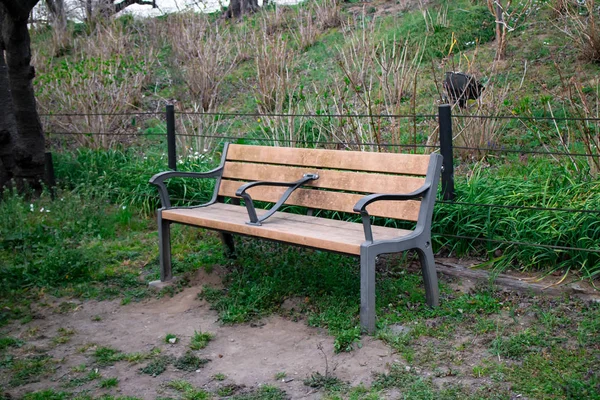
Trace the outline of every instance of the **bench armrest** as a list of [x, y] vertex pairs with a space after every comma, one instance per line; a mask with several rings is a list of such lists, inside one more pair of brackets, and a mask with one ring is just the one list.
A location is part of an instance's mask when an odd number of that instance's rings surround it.
[[155, 174], [148, 182], [158, 187], [161, 203], [164, 208], [170, 208], [171, 204], [167, 188], [164, 182], [165, 180], [176, 177], [203, 178], [214, 178], [222, 176], [223, 167], [221, 166], [208, 172], [193, 172], [171, 171], [167, 171]]
[[[294, 182], [276, 182], [260, 181], [248, 183], [243, 185], [236, 191], [236, 196], [243, 197], [248, 212], [250, 221], [247, 223], [250, 225], [256, 225], [260, 226], [264, 221], [275, 213], [285, 202], [296, 189], [310, 181], [319, 179], [318, 173], [307, 173], [300, 179]], [[266, 213], [260, 217], [258, 217], [251, 197], [247, 192], [247, 190], [256, 186], [278, 186], [289, 187], [283, 194], [273, 207]]]
[[405, 201], [420, 198], [430, 190], [430, 184], [426, 183], [415, 191], [405, 194], [373, 194], [365, 196], [358, 201], [353, 208], [354, 212], [360, 213], [361, 215], [365, 237], [367, 241], [373, 242], [373, 238], [370, 217], [366, 208], [370, 204], [377, 201], [384, 201], [388, 200], [397, 201]]

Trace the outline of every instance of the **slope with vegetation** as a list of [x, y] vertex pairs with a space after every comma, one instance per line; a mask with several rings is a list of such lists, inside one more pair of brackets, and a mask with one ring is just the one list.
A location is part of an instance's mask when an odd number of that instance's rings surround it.
[[[162, 116], [165, 103], [176, 102], [179, 162], [181, 170], [207, 170], [215, 165], [224, 140], [246, 143], [358, 149], [369, 151], [400, 151], [400, 145], [438, 145], [436, 111], [443, 96], [441, 85], [445, 70], [461, 70], [472, 74], [487, 85], [480, 100], [454, 112], [457, 203], [438, 203], [434, 224], [436, 250], [443, 254], [479, 256], [498, 270], [511, 268], [593, 280], [600, 274], [598, 213], [568, 213], [551, 209], [600, 210], [599, 158], [575, 156], [583, 153], [598, 154], [599, 132], [596, 118], [598, 113], [600, 35], [596, 27], [597, 7], [559, 0], [520, 2], [515, 12], [507, 10], [506, 60], [496, 60], [495, 19], [484, 0], [455, 1], [343, 3], [325, 0], [288, 7], [269, 7], [235, 21], [217, 15], [174, 14], [146, 21], [126, 17], [93, 25], [68, 25], [69, 41], [54, 42], [52, 29], [40, 27], [33, 34], [36, 94], [59, 182], [56, 199], [32, 200], [7, 193], [0, 207], [1, 324], [34, 319], [34, 305], [48, 295], [122, 299], [124, 303], [147, 297], [146, 282], [158, 276], [155, 226], [150, 217], [159, 199], [147, 182], [153, 173], [166, 169], [165, 125]], [[556, 308], [556, 303], [508, 296], [485, 287], [461, 296], [444, 284], [441, 310], [424, 309], [419, 277], [396, 268], [395, 261], [383, 264], [377, 298], [380, 334], [414, 369], [393, 369], [362, 392], [328, 382], [329, 397], [376, 398], [381, 390], [397, 388], [415, 393], [416, 398], [488, 398], [491, 392], [504, 399], [523, 393], [530, 398], [592, 398], [598, 391], [598, 306], [574, 302]], [[173, 237], [176, 275], [218, 264], [227, 266], [226, 290], [206, 288], [202, 295], [217, 309], [223, 323], [251, 321], [276, 311], [327, 329], [335, 336], [335, 349], [346, 352], [359, 344], [356, 262], [352, 259], [240, 239], [238, 260], [225, 260], [217, 236], [177, 228]], [[182, 202], [200, 201], [211, 190], [212, 182], [194, 184], [175, 181], [171, 187]], [[422, 369], [447, 379], [458, 373], [486, 389], [470, 391], [453, 386], [440, 388], [418, 372]], [[438, 343], [467, 333], [484, 341], [470, 350], [468, 342], [454, 344], [457, 349], [433, 348], [427, 341]], [[491, 355], [466, 372], [461, 358], [472, 351]], [[503, 240], [597, 250], [593, 252], [505, 244]], [[298, 314], [286, 314], [281, 305], [288, 298], [304, 299]], [[387, 325], [414, 325], [409, 334], [387, 332]], [[8, 354], [0, 367], [0, 375], [18, 369]], [[524, 315], [534, 315], [521, 325], [509, 323]], [[506, 208], [472, 207], [471, 203], [502, 205]], [[534, 308], [523, 315], [526, 301]], [[409, 147], [402, 151], [432, 151]], [[531, 154], [527, 151], [571, 154]], [[265, 260], [265, 250], [276, 255]], [[577, 117], [572, 120], [546, 118]]]

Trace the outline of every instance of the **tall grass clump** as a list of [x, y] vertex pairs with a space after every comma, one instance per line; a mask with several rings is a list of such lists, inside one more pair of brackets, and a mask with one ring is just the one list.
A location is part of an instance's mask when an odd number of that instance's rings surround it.
[[[600, 250], [600, 225], [597, 212], [572, 212], [494, 207], [482, 207], [443, 203], [437, 204], [432, 231], [446, 235], [464, 236], [483, 239], [483, 241], [460, 239], [438, 236], [433, 241], [455, 254], [488, 254], [498, 269], [513, 268], [528, 270], [563, 271], [580, 271], [584, 277], [597, 277], [600, 273], [600, 254], [574, 250], [567, 250], [512, 244], [503, 244], [494, 241], [517, 242]], [[530, 160], [529, 165], [516, 165], [498, 170], [475, 168], [470, 177], [457, 179], [457, 203], [495, 204], [502, 206], [556, 208], [566, 208], [580, 210], [600, 210], [600, 180], [586, 181], [574, 176], [561, 165], [555, 165], [545, 160]], [[518, 169], [507, 174], [509, 168]]]
[[[150, 184], [149, 180], [154, 174], [167, 170], [167, 159], [165, 154], [153, 152], [139, 153], [133, 149], [121, 150], [112, 149], [107, 151], [82, 148], [73, 152], [56, 154], [55, 170], [58, 182], [62, 186], [77, 193], [84, 193], [104, 198], [113, 203], [129, 206], [146, 215], [152, 214], [158, 206], [158, 193], [155, 187]], [[167, 183], [173, 200], [173, 204], [196, 204], [204, 202], [210, 199], [214, 185], [214, 180], [208, 179], [172, 179]], [[193, 153], [178, 157], [178, 170], [205, 171], [211, 169], [218, 163], [219, 154], [212, 156], [197, 157]]]
[[46, 126], [46, 131], [52, 131], [75, 133], [75, 138], [81, 146], [96, 148], [108, 148], [117, 143], [119, 137], [113, 134], [127, 132], [131, 127], [131, 118], [123, 113], [141, 108], [145, 88], [151, 81], [151, 73], [155, 67], [156, 53], [153, 47], [131, 27], [117, 20], [105, 26], [100, 26], [89, 36], [83, 36], [75, 39], [71, 56], [60, 59], [49, 59], [41, 66], [39, 76], [35, 79], [36, 95], [41, 112], [52, 114], [74, 114], [54, 118], [51, 126]]

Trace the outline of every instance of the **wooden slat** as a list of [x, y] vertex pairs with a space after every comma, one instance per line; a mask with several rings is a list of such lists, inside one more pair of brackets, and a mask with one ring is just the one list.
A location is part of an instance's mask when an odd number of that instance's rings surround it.
[[[311, 189], [297, 189], [286, 202], [286, 204], [306, 207], [311, 208], [353, 213], [353, 207], [364, 195]], [[410, 221], [417, 221], [420, 205], [420, 201], [383, 201], [374, 203], [368, 207], [369, 214], [375, 216], [405, 220]], [[286, 189], [285, 187], [259, 186], [260, 187], [251, 188], [248, 192], [254, 200], [270, 202], [276, 202], [281, 196]], [[219, 189], [219, 196], [235, 197], [235, 191], [245, 182], [227, 180], [223, 180]]]
[[253, 146], [230, 144], [227, 154], [227, 160], [236, 161], [241, 161], [310, 167], [315, 167], [376, 172], [426, 176], [430, 155], [414, 155], [391, 153], [382, 153], [351, 151], [325, 150], [260, 146]]
[[319, 179], [311, 182], [309, 186], [366, 193], [376, 193], [380, 192], [391, 193], [407, 193], [415, 190], [422, 186], [425, 178], [399, 175], [386, 175], [374, 173], [354, 172], [334, 170], [326, 170], [317, 168], [295, 167], [267, 164], [259, 164], [236, 162], [226, 162], [222, 177], [247, 181], [264, 181], [291, 182], [302, 178], [304, 173], [319, 173]]
[[[247, 225], [248, 217], [245, 207], [218, 203], [208, 207], [192, 209], [175, 209], [163, 211], [162, 215], [163, 219], [202, 227], [264, 238], [349, 254], [360, 255], [360, 244], [365, 241], [362, 224], [279, 212], [266, 221], [262, 226], [255, 226]], [[391, 239], [407, 235], [410, 231], [384, 227], [374, 226], [373, 231], [375, 240]], [[258, 210], [260, 216], [265, 210]]]

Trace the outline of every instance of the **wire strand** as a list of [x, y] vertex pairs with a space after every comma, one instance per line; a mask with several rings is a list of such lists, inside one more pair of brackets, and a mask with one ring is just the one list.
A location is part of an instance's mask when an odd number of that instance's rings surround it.
[[468, 236], [459, 235], [445, 234], [437, 232], [432, 232], [432, 235], [437, 235], [442, 237], [446, 237], [459, 239], [481, 241], [502, 244], [525, 246], [545, 248], [556, 250], [577, 251], [587, 252], [594, 253], [600, 253], [600, 250], [596, 249], [590, 249], [574, 247], [551, 245], [539, 244], [526, 242], [512, 241], [506, 241], [493, 239], [472, 237]]
[[502, 208], [507, 209], [531, 210], [534, 211], [552, 211], [556, 212], [579, 213], [585, 213], [600, 214], [600, 210], [573, 209], [559, 208], [536, 207], [534, 206], [519, 206], [478, 203], [461, 202], [442, 200], [437, 200], [436, 203], [446, 204], [453, 205], [460, 205], [476, 207]]

